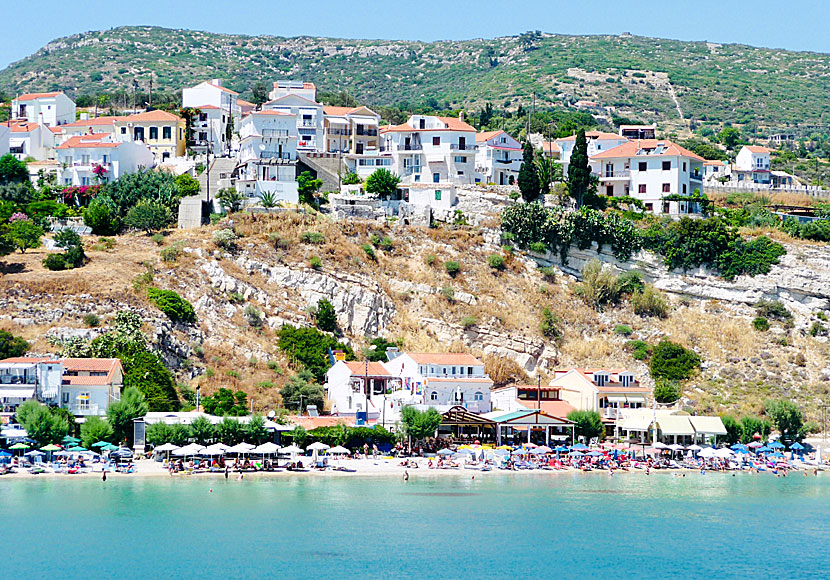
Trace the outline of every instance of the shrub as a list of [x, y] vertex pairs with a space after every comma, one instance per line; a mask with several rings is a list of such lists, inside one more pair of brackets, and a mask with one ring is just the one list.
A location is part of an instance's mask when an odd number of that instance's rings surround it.
[[67, 265], [63, 254], [49, 254], [43, 261], [44, 267], [52, 271], [59, 271], [67, 269]]
[[819, 321], [815, 321], [812, 325], [809, 332], [810, 336], [814, 337], [819, 336], [824, 336], [828, 334], [827, 328]]
[[754, 319], [752, 323], [754, 329], [758, 331], [763, 332], [769, 330], [770, 326], [769, 322], [766, 318], [758, 316]]
[[371, 261], [376, 261], [376, 257], [373, 246], [372, 245], [367, 243], [362, 245], [362, 248], [365, 253], [369, 259], [373, 260]]
[[145, 231], [147, 233], [165, 228], [173, 221], [172, 215], [169, 209], [161, 203], [147, 200], [141, 200], [128, 211], [124, 221], [125, 225], [131, 228]]
[[441, 288], [441, 293], [449, 302], [453, 302], [455, 299], [455, 295], [454, 290], [452, 286], [445, 286]]
[[283, 238], [278, 234], [274, 232], [268, 234], [268, 239], [273, 245], [276, 250], [285, 249], [289, 249], [290, 245], [289, 241]]
[[629, 336], [633, 334], [633, 330], [630, 326], [626, 325], [617, 325], [614, 329], [614, 333], [623, 336]]
[[21, 337], [15, 336], [11, 333], [5, 330], [0, 330], [0, 360], [8, 358], [20, 357], [29, 350], [30, 346], [28, 342]]
[[299, 364], [312, 373], [318, 382], [325, 380], [325, 373], [330, 368], [328, 354], [328, 350], [341, 350], [345, 352], [347, 360], [354, 360], [354, 351], [348, 346], [338, 342], [335, 338], [315, 328], [296, 328], [290, 325], [285, 325], [280, 329], [278, 345], [281, 350], [286, 353], [293, 364]]
[[372, 245], [376, 247], [378, 247], [381, 242], [381, 236], [378, 234], [374, 233], [369, 236], [369, 240]]
[[176, 262], [182, 253], [182, 243], [176, 243], [160, 250], [160, 257], [164, 262], [169, 263]]
[[312, 256], [309, 260], [309, 265], [312, 269], [319, 270], [322, 268], [322, 263], [321, 259], [317, 256]]
[[700, 368], [701, 362], [698, 354], [666, 339], [662, 339], [654, 348], [651, 360], [650, 367], [652, 377], [656, 379], [660, 378], [677, 381], [687, 379]]
[[631, 340], [626, 343], [626, 348], [631, 354], [634, 359], [639, 360], [646, 360], [652, 355], [652, 349], [650, 345], [644, 341], [638, 340]]
[[83, 318], [83, 323], [88, 327], [92, 328], [100, 326], [100, 320], [98, 316], [93, 313], [88, 313]]
[[269, 361], [267, 364], [267, 368], [272, 371], [276, 372], [278, 374], [282, 374], [282, 371], [280, 366], [278, 362], [276, 361]]
[[455, 277], [459, 273], [460, 269], [460, 264], [456, 261], [446, 261], [444, 265], [446, 271], [451, 277]]
[[323, 298], [318, 301], [315, 316], [316, 326], [321, 330], [328, 332], [337, 332], [337, 320], [335, 310], [333, 306], [329, 300]]
[[547, 338], [556, 341], [562, 337], [562, 332], [560, 328], [562, 321], [560, 317], [547, 307], [543, 307], [541, 312], [540, 329], [541, 334]]
[[425, 263], [429, 266], [433, 266], [436, 260], [437, 260], [436, 256], [432, 254], [428, 254], [425, 258]]
[[215, 231], [212, 236], [212, 239], [215, 245], [221, 249], [233, 253], [236, 249], [235, 241], [239, 238], [238, 237], [232, 228], [226, 228]]
[[529, 245], [529, 250], [534, 253], [539, 254], [546, 254], [548, 249], [544, 242], [534, 242]]
[[501, 248], [503, 253], [509, 256], [513, 255], [514, 251], [514, 246], [508, 243], [504, 243]]
[[351, 185], [358, 184], [362, 183], [362, 179], [354, 172], [348, 172], [342, 179], [341, 183], [344, 185]]
[[475, 316], [468, 315], [461, 318], [461, 325], [465, 330], [476, 326], [478, 322]]
[[490, 268], [497, 270], [502, 270], [504, 267], [504, 259], [501, 255], [497, 254], [491, 254], [488, 258], [488, 264]]
[[261, 312], [254, 306], [249, 304], [243, 311], [243, 315], [245, 319], [251, 327], [258, 329], [262, 328], [263, 324], [263, 317]]
[[518, 199], [520, 196], [519, 192], [513, 191], [508, 194], [508, 195], [511, 200], [518, 200]]
[[538, 270], [544, 279], [549, 282], [555, 282], [556, 270], [554, 267], [540, 267]]
[[228, 295], [228, 300], [233, 303], [236, 304], [240, 304], [244, 302], [245, 300], [244, 296], [241, 293], [237, 292], [233, 292], [229, 294]]
[[605, 434], [605, 428], [602, 422], [600, 414], [595, 411], [586, 411], [574, 410], [567, 414], [567, 419], [574, 423], [574, 432], [576, 437], [582, 437], [587, 442], [594, 438], [601, 439]]
[[234, 188], [223, 188], [217, 193], [216, 198], [220, 205], [226, 213], [231, 213], [238, 212], [242, 206], [243, 199], [240, 193]]
[[385, 251], [392, 251], [394, 248], [394, 240], [388, 236], [384, 236], [379, 243], [379, 248]]
[[120, 226], [120, 221], [117, 215], [113, 213], [108, 205], [102, 201], [96, 199], [92, 201], [84, 211], [83, 217], [85, 225], [91, 228], [92, 233], [96, 235], [113, 235], [117, 233]]
[[322, 233], [310, 231], [302, 233], [300, 238], [302, 243], [319, 245], [325, 243], [325, 237]]
[[761, 300], [755, 304], [756, 311], [759, 317], [784, 321], [792, 320], [793, 316], [783, 303], [779, 301], [773, 301]]
[[653, 316], [661, 318], [667, 317], [670, 308], [668, 300], [666, 296], [652, 285], [646, 285], [642, 291], [636, 291], [632, 294], [631, 299], [632, 306], [635, 313], [642, 316]]
[[575, 287], [575, 293], [591, 306], [601, 311], [605, 305], [615, 303], [619, 298], [619, 290], [616, 275], [608, 268], [603, 267], [599, 260], [593, 259], [586, 264], [583, 270], [583, 281]]
[[152, 236], [151, 235], [151, 240], [158, 245], [163, 245], [165, 239], [164, 235], [160, 233], [157, 233]]
[[635, 271], [627, 271], [620, 274], [617, 279], [619, 290], [621, 294], [632, 294], [638, 291], [642, 291], [645, 286], [640, 272], [633, 270]]
[[681, 395], [681, 391], [678, 382], [667, 380], [661, 380], [656, 382], [654, 390], [654, 397], [657, 402], [667, 404], [673, 403], [679, 399]]
[[150, 286], [147, 290], [149, 300], [158, 307], [173, 322], [196, 323], [196, 315], [192, 305], [173, 290], [164, 290]]

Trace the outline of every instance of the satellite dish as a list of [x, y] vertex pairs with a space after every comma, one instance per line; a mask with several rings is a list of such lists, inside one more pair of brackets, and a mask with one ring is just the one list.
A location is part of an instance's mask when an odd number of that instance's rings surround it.
[[270, 419], [274, 419], [276, 416], [275, 410], [274, 412], [273, 410], [269, 412], [267, 416]]
[[265, 145], [261, 143], [259, 146], [259, 148], [262, 152], [263, 151], [266, 149]]

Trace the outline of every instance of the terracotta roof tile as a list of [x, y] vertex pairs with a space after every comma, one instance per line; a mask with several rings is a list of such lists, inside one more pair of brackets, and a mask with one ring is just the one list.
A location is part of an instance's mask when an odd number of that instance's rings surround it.
[[[672, 156], [681, 156], [700, 161], [705, 161], [702, 157], [682, 147], [671, 141], [666, 140], [648, 139], [637, 139], [623, 144], [592, 156], [591, 159], [607, 159], [631, 157], [649, 157]], [[655, 150], [659, 143], [664, 145], [664, 151], [660, 154], [636, 155], [640, 150]]]
[[[369, 362], [368, 367], [368, 374], [371, 376], [392, 376], [380, 362]], [[356, 361], [349, 361], [344, 363], [355, 376], [363, 376], [366, 372], [366, 367], [364, 362]]]
[[170, 121], [175, 121], [177, 122], [182, 120], [182, 118], [171, 113], [157, 109], [156, 110], [138, 113], [122, 118], [121, 121], [155, 121], [159, 122]]
[[72, 137], [56, 148], [60, 150], [75, 148], [115, 148], [120, 146], [121, 142], [114, 142], [106, 139], [110, 139], [111, 135], [107, 133], [99, 133], [95, 134], [79, 135]]
[[766, 147], [760, 146], [751, 146], [749, 145], [745, 147], [750, 150], [753, 153], [757, 153], [761, 154], [766, 153], [771, 153], [772, 150]]
[[[626, 138], [616, 134], [599, 131], [585, 131], [586, 139], [600, 139], [604, 140], [615, 139], [626, 139]], [[571, 136], [566, 137], [556, 140], [559, 141], [576, 141], [576, 135]]]
[[464, 365], [469, 365], [482, 366], [484, 363], [472, 355], [465, 353], [403, 353], [409, 355], [417, 364]]
[[19, 96], [13, 100], [21, 101], [25, 101], [34, 100], [42, 98], [50, 98], [55, 97], [63, 93], [59, 91], [57, 92], [38, 93], [24, 94]]
[[506, 134], [506, 132], [502, 130], [496, 130], [494, 131], [478, 132], [476, 135], [476, 143], [482, 143], [488, 141], [493, 138], [501, 134]]

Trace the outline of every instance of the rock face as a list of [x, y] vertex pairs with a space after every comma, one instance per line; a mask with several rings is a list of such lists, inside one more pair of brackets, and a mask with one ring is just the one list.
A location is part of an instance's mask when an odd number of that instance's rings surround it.
[[595, 243], [590, 249], [581, 250], [572, 246], [568, 254], [567, 263], [563, 263], [557, 252], [533, 256], [544, 265], [556, 265], [569, 274], [579, 277], [585, 264], [592, 259], [597, 259], [619, 271], [639, 270], [646, 281], [654, 284], [657, 288], [676, 295], [700, 299], [711, 299], [750, 305], [760, 300], [779, 300], [794, 312], [803, 316], [809, 315], [812, 311], [830, 309], [830, 252], [820, 246], [800, 246], [785, 244], [788, 253], [781, 257], [779, 265], [773, 265], [769, 274], [752, 277], [740, 276], [730, 283], [704, 268], [686, 272], [676, 270], [671, 272], [663, 263], [658, 255], [641, 250], [629, 262], [620, 262], [613, 256], [609, 246], [598, 251]]

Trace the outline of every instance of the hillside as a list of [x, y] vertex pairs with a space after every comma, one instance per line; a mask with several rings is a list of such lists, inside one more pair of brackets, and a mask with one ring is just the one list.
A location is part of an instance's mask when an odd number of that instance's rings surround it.
[[830, 124], [830, 55], [701, 42], [686, 42], [630, 36], [572, 36], [528, 33], [515, 37], [432, 43], [398, 41], [230, 35], [149, 27], [123, 27], [105, 31], [86, 32], [53, 41], [34, 54], [0, 71], [0, 89], [10, 94], [28, 91], [65, 90], [75, 95], [131, 90], [135, 78], [145, 90], [152, 72], [155, 90], [172, 92], [205, 79], [218, 78], [250, 98], [250, 91], [255, 82], [286, 78], [313, 80], [321, 91], [348, 91], [362, 101], [377, 105], [432, 102], [444, 108], [480, 108], [488, 101], [498, 108], [528, 104], [535, 90], [539, 106], [587, 100], [615, 108], [615, 114], [647, 121], [691, 119], [748, 124], [756, 128]]
[[[660, 272], [661, 286], [671, 294], [672, 310], [666, 319], [638, 317], [628, 302], [600, 313], [587, 306], [574, 293], [575, 278], [560, 271], [544, 276], [533, 260], [508, 253], [503, 271], [488, 266], [488, 256], [501, 251], [494, 218], [477, 227], [391, 228], [368, 222], [334, 223], [324, 216], [281, 215], [235, 215], [233, 226], [240, 236], [234, 256], [216, 249], [211, 232], [221, 226], [168, 233], [163, 248], [180, 247], [176, 262], [161, 261], [161, 248], [145, 235], [129, 234], [116, 237], [112, 248], [89, 239], [86, 249], [91, 261], [78, 271], [48, 272], [41, 265], [45, 249], [5, 257], [0, 285], [0, 326], [33, 342], [33, 352], [53, 352], [48, 336], [96, 335], [101, 329], [84, 327], [83, 315], [96, 313], [106, 327], [120, 308], [136, 308], [145, 320], [145, 327], [182, 383], [199, 384], [206, 395], [223, 386], [246, 390], [256, 409], [269, 410], [279, 403], [278, 389], [294, 371], [276, 342], [282, 324], [313, 325], [309, 310], [323, 297], [333, 302], [344, 337], [357, 352], [375, 336], [400, 341], [404, 349], [445, 351], [460, 349], [484, 356], [488, 371], [499, 384], [530, 378], [537, 367], [545, 380], [555, 366], [629, 367], [649, 385], [648, 368], [625, 348], [630, 338], [655, 343], [664, 336], [696, 350], [704, 361], [702, 374], [684, 386], [684, 404], [705, 411], [758, 412], [767, 396], [795, 397], [815, 419], [821, 403], [830, 403], [830, 347], [826, 337], [811, 337], [808, 330], [816, 303], [826, 308], [830, 261], [826, 247], [808, 244], [790, 249], [784, 261], [762, 280], [727, 282]], [[770, 288], [788, 296], [791, 283], [810, 291], [798, 276], [809, 275], [818, 294], [806, 308], [794, 308], [795, 322], [760, 333], [751, 328], [755, 309], [746, 301]], [[134, 288], [135, 277], [178, 292], [193, 304], [199, 319], [196, 325], [173, 325]], [[391, 248], [375, 250], [376, 262], [362, 248], [372, 233], [393, 238]], [[552, 340], [541, 333], [542, 309], [549, 308], [561, 338]], [[321, 244], [302, 243], [303, 232], [318, 232], [325, 238]], [[443, 266], [446, 260], [458, 260], [461, 273], [452, 278]], [[262, 329], [248, 322], [251, 306], [263, 315]], [[627, 338], [614, 330], [623, 323], [634, 332]], [[308, 265], [314, 255], [322, 260], [319, 270]]]

